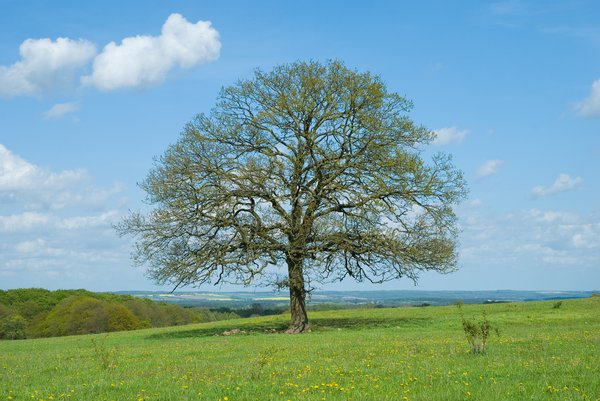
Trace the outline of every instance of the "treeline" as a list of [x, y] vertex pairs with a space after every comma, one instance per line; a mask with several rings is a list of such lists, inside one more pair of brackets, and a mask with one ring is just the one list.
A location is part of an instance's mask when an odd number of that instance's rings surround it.
[[18, 289], [5, 291], [0, 290], [0, 339], [22, 339], [108, 332], [180, 325], [236, 318], [240, 316], [230, 311], [212, 311], [207, 308], [185, 308], [175, 304], [159, 303], [126, 295], [120, 295], [109, 293], [95, 293], [84, 290], [65, 290], [51, 291], [43, 289]]
[[219, 313], [232, 314], [244, 318], [262, 316], [278, 315], [289, 311], [289, 307], [285, 306], [266, 306], [260, 303], [254, 303], [249, 306], [237, 308], [225, 307], [219, 307], [211, 310]]

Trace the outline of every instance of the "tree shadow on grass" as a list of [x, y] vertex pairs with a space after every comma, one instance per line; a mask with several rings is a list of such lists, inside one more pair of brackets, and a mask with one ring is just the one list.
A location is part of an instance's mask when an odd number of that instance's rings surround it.
[[[321, 332], [335, 330], [341, 331], [346, 330], [367, 330], [375, 328], [396, 328], [400, 329], [404, 328], [425, 327], [433, 320], [429, 318], [409, 318], [405, 317], [391, 318], [337, 318], [316, 318], [310, 319], [311, 332]], [[244, 335], [273, 334], [284, 333], [288, 327], [287, 321], [275, 320], [271, 321], [256, 323], [251, 323], [233, 324], [229, 326], [198, 328], [187, 330], [176, 330], [160, 333], [153, 334], [147, 337], [150, 340], [158, 340], [221, 336], [227, 336], [226, 332], [237, 329], [241, 331], [230, 335]]]
[[353, 330], [366, 330], [376, 328], [391, 328], [424, 327], [433, 319], [425, 318], [415, 318], [401, 317], [393, 318], [387, 317], [389, 318], [316, 318], [311, 320], [311, 328], [315, 331], [320, 331], [344, 329]]
[[284, 332], [288, 327], [287, 323], [276, 321], [271, 322], [264, 322], [253, 324], [233, 324], [229, 326], [198, 328], [187, 330], [177, 330], [153, 334], [147, 337], [148, 339], [153, 340], [177, 339], [203, 337], [220, 336], [224, 333], [236, 329], [242, 330], [241, 332], [234, 335], [244, 335], [266, 333], [273, 333]]

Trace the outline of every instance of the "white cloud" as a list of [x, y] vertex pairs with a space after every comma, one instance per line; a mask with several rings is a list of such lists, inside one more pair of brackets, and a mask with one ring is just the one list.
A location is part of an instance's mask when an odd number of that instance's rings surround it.
[[483, 178], [497, 173], [503, 162], [502, 160], [488, 160], [482, 165], [477, 169], [475, 174], [476, 178]]
[[468, 202], [468, 205], [472, 207], [480, 207], [483, 203], [479, 197]]
[[4, 205], [6, 213], [9, 206], [23, 209], [27, 212], [39, 211], [43, 212], [54, 211], [64, 209], [99, 210], [103, 208], [107, 201], [123, 192], [124, 187], [117, 183], [109, 188], [102, 188], [92, 185], [90, 175], [84, 170], [66, 170], [59, 172], [54, 172], [35, 165], [10, 152], [6, 147], [0, 144], [0, 206]]
[[23, 42], [20, 47], [21, 60], [10, 66], [0, 66], [0, 96], [8, 98], [25, 95], [38, 95], [44, 92], [62, 88], [73, 83], [79, 71], [91, 61], [96, 53], [95, 45], [85, 40], [74, 40], [67, 38], [59, 38], [55, 41], [46, 38], [44, 39], [28, 39]]
[[52, 216], [48, 214], [35, 212], [26, 212], [10, 215], [0, 215], [0, 234], [3, 233], [11, 234], [21, 232], [26, 232], [46, 226], [51, 222]]
[[107, 91], [122, 88], [140, 88], [159, 83], [164, 81], [169, 71], [178, 66], [182, 68], [189, 68], [198, 64], [216, 60], [219, 56], [221, 44], [219, 40], [219, 34], [208, 21], [202, 21], [192, 24], [179, 14], [171, 14], [163, 25], [160, 37], [143, 35], [124, 38], [119, 45], [113, 42], [105, 46], [101, 53], [94, 60], [92, 74], [82, 78], [82, 83], [95, 86], [99, 89]]
[[575, 248], [594, 249], [600, 248], [600, 223], [592, 223], [583, 225], [579, 231], [572, 236], [572, 243]]
[[14, 287], [35, 286], [62, 288], [69, 286], [96, 288], [100, 285], [109, 288], [122, 267], [129, 265], [129, 242], [119, 238], [112, 227], [126, 212], [122, 197], [123, 188], [118, 185], [106, 189], [90, 184], [91, 179], [86, 172], [78, 170], [55, 172], [42, 168], [19, 157], [0, 144], [0, 274], [2, 285], [8, 288]]
[[18, 252], [25, 253], [32, 253], [36, 252], [40, 249], [44, 248], [47, 242], [43, 239], [39, 239], [38, 237], [38, 239], [30, 241], [26, 241], [22, 242], [16, 244], [15, 248]]
[[83, 170], [66, 170], [59, 173], [55, 173], [44, 169], [30, 163], [9, 151], [6, 147], [0, 144], [0, 204], [7, 201], [14, 202], [42, 202], [48, 205], [59, 206], [58, 200], [64, 199], [65, 194], [69, 194], [69, 189], [87, 181], [89, 175]]
[[544, 212], [534, 209], [529, 211], [528, 217], [533, 219], [538, 222], [555, 223], [574, 224], [578, 222], [578, 217], [575, 213], [566, 212], [548, 211]]
[[575, 105], [575, 110], [581, 115], [587, 117], [596, 117], [600, 116], [600, 79], [595, 81], [592, 85], [592, 89], [591, 94], [587, 98], [580, 102]]
[[74, 102], [68, 102], [64, 103], [58, 103], [53, 106], [48, 110], [44, 112], [44, 117], [47, 119], [57, 119], [63, 117], [64, 115], [78, 111], [80, 107], [78, 103]]
[[461, 130], [456, 127], [447, 127], [439, 129], [433, 131], [436, 135], [435, 139], [432, 142], [433, 145], [442, 146], [447, 145], [453, 143], [462, 143], [466, 137], [469, 131], [467, 130]]
[[574, 189], [580, 186], [582, 179], [581, 177], [577, 177], [573, 178], [567, 174], [561, 173], [556, 179], [552, 185], [546, 187], [539, 185], [534, 187], [531, 192], [533, 196], [537, 198], [550, 196], [558, 193], [563, 192]]
[[463, 229], [461, 254], [465, 262], [475, 263], [480, 266], [483, 260], [488, 265], [506, 266], [517, 265], [526, 266], [535, 276], [534, 265], [539, 269], [546, 269], [549, 265], [561, 267], [588, 267], [597, 266], [600, 262], [600, 215], [579, 215], [572, 212], [531, 210], [499, 215], [485, 214], [478, 210], [467, 210], [461, 218], [461, 225]]
[[113, 222], [117, 222], [119, 215], [116, 210], [111, 210], [106, 212], [99, 215], [89, 216], [78, 216], [65, 219], [59, 223], [59, 228], [70, 229], [76, 229], [93, 227], [108, 226]]
[[[21, 60], [9, 66], [0, 66], [0, 97], [10, 98], [18, 96], [36, 96], [67, 88], [78, 81], [105, 91], [121, 88], [139, 88], [163, 82], [174, 67], [187, 68], [216, 60], [219, 56], [221, 45], [218, 31], [212, 27], [210, 21], [199, 21], [195, 24], [188, 22], [181, 14], [171, 14], [166, 21], [159, 36], [140, 35], [124, 38], [119, 45], [112, 41], [97, 55], [95, 44], [83, 39], [75, 40], [63, 37], [53, 40], [48, 38], [40, 39], [26, 39], [20, 47]], [[64, 103], [55, 106], [45, 113], [45, 118], [58, 118], [70, 112], [76, 111], [79, 107], [74, 103]], [[93, 61], [92, 74], [80, 77], [84, 70]]]

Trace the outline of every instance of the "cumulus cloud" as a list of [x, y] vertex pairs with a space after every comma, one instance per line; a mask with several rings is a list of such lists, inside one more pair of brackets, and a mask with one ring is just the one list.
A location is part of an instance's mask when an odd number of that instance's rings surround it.
[[581, 115], [587, 117], [600, 117], [600, 79], [595, 81], [592, 85], [592, 89], [591, 93], [587, 98], [580, 102], [575, 105], [575, 110]]
[[78, 103], [74, 102], [68, 102], [64, 103], [58, 103], [53, 106], [48, 110], [44, 112], [44, 117], [47, 119], [59, 119], [67, 114], [72, 113], [78, 111], [80, 107]]
[[488, 160], [482, 165], [477, 169], [475, 174], [476, 178], [483, 178], [497, 173], [503, 162], [502, 160]]
[[580, 176], [573, 178], [567, 174], [562, 173], [556, 179], [554, 183], [549, 186], [545, 187], [540, 185], [534, 187], [531, 192], [532, 195], [537, 198], [550, 196], [558, 193], [563, 192], [570, 190], [575, 189], [581, 185], [582, 179]]
[[219, 33], [211, 25], [209, 21], [199, 21], [195, 24], [188, 22], [181, 14], [171, 14], [163, 25], [161, 35], [157, 36], [151, 36], [143, 35], [124, 38], [119, 45], [114, 42], [109, 43], [95, 59], [93, 63], [93, 70], [91, 74], [82, 78], [82, 83], [94, 86], [101, 90], [107, 91], [122, 88], [140, 88], [159, 83], [164, 81], [169, 71], [178, 66], [182, 68], [189, 68], [195, 65], [212, 61], [219, 57], [220, 49]]
[[[160, 36], [141, 35], [124, 38], [121, 43], [109, 42], [98, 55], [94, 44], [84, 39], [75, 40], [63, 37], [53, 40], [48, 38], [38, 39], [27, 39], [20, 46], [20, 60], [9, 66], [0, 66], [0, 97], [11, 98], [18, 96], [38, 96], [49, 92], [63, 90], [78, 82], [106, 91], [122, 88], [141, 88], [163, 82], [170, 71], [177, 67], [186, 69], [204, 63], [214, 61], [219, 57], [221, 45], [218, 31], [214, 29], [209, 21], [188, 22], [181, 14], [171, 14], [164, 24]], [[64, 103], [55, 106], [45, 113], [46, 118], [58, 118], [77, 109], [77, 105], [73, 103]], [[82, 77], [85, 67], [92, 67], [91, 74]]]
[[25, 95], [39, 95], [46, 91], [52, 91], [73, 84], [79, 73], [95, 56], [96, 50], [93, 44], [85, 40], [74, 40], [67, 38], [59, 38], [54, 41], [45, 37], [44, 39], [28, 39], [23, 42], [20, 47], [21, 60], [10, 66], [0, 66], [0, 96], [8, 98]]
[[437, 135], [432, 142], [433, 145], [442, 146], [447, 145], [453, 143], [462, 143], [466, 137], [469, 131], [467, 130], [462, 130], [456, 127], [447, 127], [432, 131]]

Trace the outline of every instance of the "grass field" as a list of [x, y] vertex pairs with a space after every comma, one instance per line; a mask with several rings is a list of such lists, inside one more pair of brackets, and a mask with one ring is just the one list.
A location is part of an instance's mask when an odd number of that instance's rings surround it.
[[[459, 311], [457, 306], [418, 308], [344, 310], [311, 313], [313, 332], [302, 335], [289, 335], [272, 332], [285, 328], [288, 316], [264, 317], [179, 327], [87, 336], [0, 342], [0, 400], [28, 400], [43, 401], [66, 400], [132, 400], [211, 400], [215, 401], [260, 400], [445, 400], [593, 400], [600, 401], [600, 296], [588, 299], [566, 300], [557, 308], [554, 302], [540, 302], [463, 306], [466, 318], [480, 319], [484, 309], [492, 324], [500, 330], [500, 336], [491, 335], [487, 351], [484, 355], [471, 354], [462, 329]], [[234, 328], [247, 332], [229, 336], [215, 335]]]

